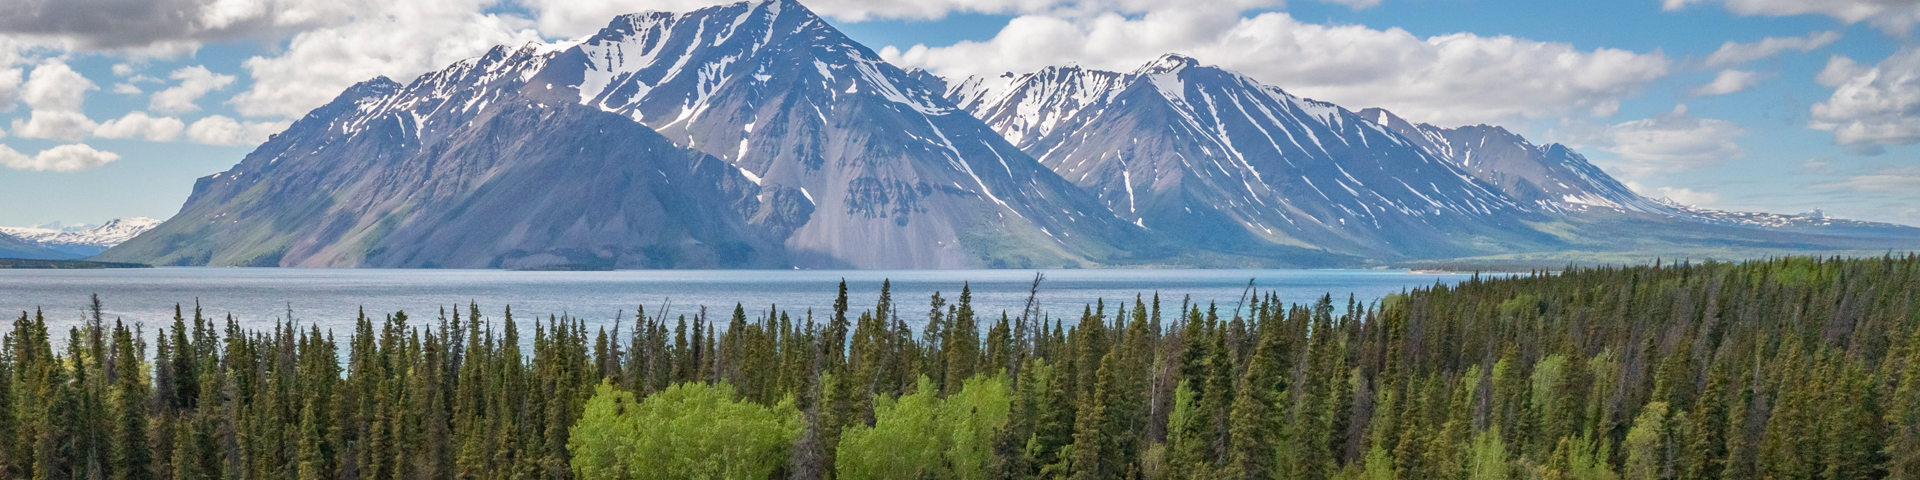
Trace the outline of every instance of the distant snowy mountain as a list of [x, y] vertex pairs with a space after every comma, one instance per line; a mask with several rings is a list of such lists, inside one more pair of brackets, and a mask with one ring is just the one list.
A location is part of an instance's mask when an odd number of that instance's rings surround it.
[[1537, 146], [1499, 126], [1482, 125], [1466, 126], [1451, 129], [1409, 122], [1383, 109], [1369, 108], [1360, 114], [1396, 131], [1429, 153], [1453, 162], [1515, 199], [1546, 211], [1583, 212], [1595, 207], [1620, 211], [1665, 216], [1712, 225], [1875, 237], [1906, 237], [1914, 235], [1914, 228], [1899, 225], [1828, 218], [1818, 210], [1802, 215], [1726, 211], [1702, 208], [1641, 196], [1588, 161], [1584, 156], [1561, 144]]
[[1734, 245], [1755, 249], [1908, 248], [1920, 244], [1920, 228], [1813, 217], [1700, 209], [1642, 197], [1570, 149], [1558, 144], [1538, 146], [1498, 126], [1478, 125], [1450, 129], [1409, 122], [1380, 108], [1353, 112], [1335, 105], [1307, 99], [1180, 55], [1167, 55], [1128, 74], [1073, 67], [1051, 67], [1029, 74], [947, 80], [920, 71], [913, 74], [989, 124], [1003, 136], [1064, 177], [1098, 195], [1113, 213], [1161, 234], [1216, 248], [1252, 252], [1269, 245], [1303, 246], [1376, 259], [1440, 258], [1593, 249], [1701, 248]]
[[161, 220], [145, 217], [132, 217], [112, 220], [101, 226], [49, 224], [32, 227], [0, 227], [0, 232], [44, 247], [80, 258], [97, 254], [126, 241], [159, 225]]

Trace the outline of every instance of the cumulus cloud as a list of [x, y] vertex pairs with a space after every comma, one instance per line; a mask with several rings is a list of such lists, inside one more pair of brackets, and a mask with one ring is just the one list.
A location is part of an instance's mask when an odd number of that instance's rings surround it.
[[262, 143], [272, 135], [286, 129], [291, 122], [242, 122], [222, 115], [213, 115], [201, 119], [186, 127], [185, 132], [187, 138], [192, 142], [212, 145], [231, 146], [253, 145]]
[[1750, 43], [1725, 42], [1722, 46], [1705, 59], [1704, 65], [1709, 68], [1721, 68], [1735, 66], [1763, 59], [1771, 58], [1787, 50], [1796, 50], [1802, 52], [1807, 52], [1827, 46], [1842, 38], [1839, 33], [1831, 31], [1811, 33], [1803, 37], [1768, 37], [1758, 42]]
[[[0, 68], [0, 111], [8, 111], [19, 101], [20, 89], [23, 83], [23, 70], [18, 68]], [[0, 67], [7, 66], [0, 63]]]
[[1720, 4], [1735, 14], [1753, 16], [1788, 16], [1812, 14], [1829, 16], [1848, 24], [1864, 21], [1890, 34], [1905, 35], [1920, 21], [1920, 3], [1909, 0], [1663, 0], [1663, 9], [1670, 11], [1681, 10], [1693, 4]]
[[541, 39], [526, 21], [511, 16], [479, 13], [493, 0], [425, 0], [416, 2], [383, 2], [370, 6], [371, 11], [342, 24], [309, 30], [293, 36], [285, 50], [274, 56], [255, 56], [243, 62], [253, 81], [252, 87], [228, 100], [239, 113], [249, 116], [296, 117], [329, 101], [350, 85], [378, 76], [406, 79], [482, 53], [496, 45], [517, 45]]
[[1731, 121], [1692, 117], [1683, 103], [1671, 111], [1654, 117], [1609, 125], [1594, 125], [1576, 121], [1567, 122], [1550, 134], [1555, 140], [1577, 147], [1591, 147], [1617, 155], [1617, 160], [1603, 163], [1629, 178], [1643, 178], [1654, 175], [1716, 166], [1726, 161], [1745, 157], [1745, 152], [1735, 141], [1747, 132]]
[[69, 144], [49, 148], [31, 156], [20, 153], [5, 145], [0, 145], [0, 165], [17, 170], [71, 172], [97, 168], [120, 159], [120, 155], [110, 152], [100, 151], [84, 144]]
[[51, 60], [34, 68], [21, 90], [20, 99], [32, 109], [27, 120], [15, 119], [12, 126], [15, 135], [30, 138], [59, 139], [74, 141], [84, 138], [96, 126], [81, 110], [87, 91], [96, 90], [94, 83], [58, 60]]
[[1719, 72], [1713, 81], [1707, 84], [1701, 85], [1690, 90], [1690, 94], [1697, 97], [1729, 94], [1742, 91], [1755, 85], [1770, 76], [1750, 71], [1734, 70], [1729, 69]]
[[1870, 68], [1844, 56], [1834, 56], [1815, 80], [1822, 84], [1836, 89], [1830, 98], [1811, 107], [1812, 119], [1809, 125], [1817, 129], [1832, 131], [1836, 143], [1852, 147], [1855, 153], [1878, 153], [1883, 145], [1905, 145], [1920, 142], [1920, 49], [1909, 47], [1896, 52]]
[[178, 138], [185, 128], [185, 123], [178, 118], [168, 117], [153, 117], [144, 112], [134, 111], [118, 119], [114, 119], [103, 122], [94, 129], [93, 136], [116, 139], [140, 139], [157, 142], [173, 141]]
[[181, 83], [153, 94], [150, 100], [150, 108], [161, 113], [182, 113], [200, 109], [196, 103], [199, 98], [212, 91], [223, 88], [235, 81], [235, 77], [231, 75], [215, 74], [203, 66], [199, 65], [177, 69], [168, 76]]
[[1305, 96], [1351, 106], [1382, 106], [1413, 120], [1444, 125], [1503, 122], [1521, 118], [1545, 118], [1580, 114], [1613, 115], [1622, 99], [1637, 95], [1646, 85], [1668, 74], [1671, 61], [1659, 52], [1641, 53], [1612, 49], [1581, 50], [1565, 43], [1541, 42], [1506, 36], [1487, 37], [1466, 33], [1420, 38], [1400, 29], [1377, 30], [1362, 26], [1327, 26], [1300, 22], [1286, 13], [1272, 12], [1251, 17], [1198, 10], [1167, 10], [1132, 18], [1110, 13], [1085, 20], [1035, 15], [1016, 17], [991, 40], [934, 48], [918, 45], [903, 51], [893, 47], [882, 48], [881, 55], [896, 64], [923, 67], [949, 77], [1032, 71], [1050, 65], [1078, 64], [1099, 69], [1128, 71], [1167, 52], [1181, 52]]

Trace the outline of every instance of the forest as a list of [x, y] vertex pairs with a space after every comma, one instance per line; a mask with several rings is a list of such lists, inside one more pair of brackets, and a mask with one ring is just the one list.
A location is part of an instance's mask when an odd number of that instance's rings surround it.
[[1920, 478], [1920, 255], [1856, 259], [1782, 258], [1751, 262], [1579, 268], [1438, 285], [1367, 302], [1327, 297], [1299, 305], [1259, 292], [1233, 305], [1202, 305], [1144, 295], [1077, 306], [1077, 315], [973, 311], [970, 292], [898, 302], [884, 286], [874, 305], [852, 306], [844, 283], [828, 313], [735, 306], [729, 314], [635, 315], [601, 329], [575, 318], [516, 319], [507, 307], [495, 318], [473, 304], [421, 318], [404, 312], [360, 317], [351, 333], [285, 323], [257, 332], [186, 306], [156, 328], [103, 317], [97, 296], [85, 326], [49, 333], [42, 312], [21, 312], [0, 353], [0, 440], [0, 477], [44, 479], [623, 479], [631, 478], [954, 479], [1787, 479]]

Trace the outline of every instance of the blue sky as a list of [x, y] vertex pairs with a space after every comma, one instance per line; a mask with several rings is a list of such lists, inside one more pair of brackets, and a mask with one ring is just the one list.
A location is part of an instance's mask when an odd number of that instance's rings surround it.
[[[1182, 52], [1300, 94], [1357, 109], [1376, 106], [1443, 127], [1479, 122], [1502, 125], [1538, 143], [1565, 142], [1645, 194], [1711, 208], [1797, 213], [1819, 208], [1834, 216], [1920, 225], [1920, 52], [1911, 49], [1920, 3], [1873, 0], [1636, 0], [1543, 2], [1504, 0], [1234, 0], [1183, 2], [1175, 9], [1146, 0], [819, 0], [806, 3], [854, 38], [904, 67], [924, 67], [946, 76], [985, 75], [1066, 63], [1125, 71], [1163, 53]], [[403, 81], [498, 44], [563, 39], [588, 33], [616, 12], [698, 9], [707, 0], [229, 0], [75, 0], [0, 19], [0, 190], [0, 226], [102, 221], [127, 216], [167, 217], [179, 209], [197, 178], [228, 169], [271, 133], [356, 81], [384, 74]]]

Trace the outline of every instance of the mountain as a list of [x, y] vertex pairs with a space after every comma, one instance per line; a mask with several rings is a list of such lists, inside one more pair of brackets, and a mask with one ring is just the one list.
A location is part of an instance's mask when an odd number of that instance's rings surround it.
[[0, 232], [67, 254], [74, 258], [83, 258], [100, 253], [159, 225], [162, 221], [146, 217], [131, 217], [112, 220], [100, 226], [51, 224], [32, 227], [0, 227]]
[[0, 230], [0, 258], [43, 260], [65, 260], [79, 257], [43, 246], [37, 243], [14, 236]]
[[180, 213], [95, 259], [153, 264], [336, 267], [583, 268], [1031, 268], [1134, 265], [1319, 267], [1581, 251], [1696, 251], [1728, 247], [1748, 256], [1777, 251], [1864, 250], [1920, 245], [1920, 229], [1821, 218], [1704, 210], [1642, 198], [1562, 145], [1537, 146], [1497, 126], [1442, 128], [1408, 122], [1382, 110], [1355, 111], [1302, 97], [1184, 56], [1168, 55], [1126, 73], [1060, 66], [1029, 74], [950, 80], [894, 67], [793, 0], [760, 0], [677, 13], [651, 12], [619, 16], [592, 36], [568, 42], [502, 46], [403, 83], [380, 77], [356, 85], [267, 141], [232, 169], [200, 179]]
[[1059, 174], [1095, 194], [1118, 216], [1188, 243], [1235, 251], [1258, 252], [1271, 245], [1319, 248], [1345, 254], [1385, 259], [1460, 256], [1489, 251], [1544, 248], [1556, 242], [1552, 236], [1533, 230], [1524, 223], [1537, 215], [1467, 172], [1356, 113], [1332, 104], [1306, 99], [1181, 55], [1167, 55], [1125, 74], [1074, 67], [1056, 67], [1021, 76], [945, 82], [947, 99], [965, 106], [1003, 136]]
[[618, 17], [596, 35], [577, 42], [499, 48], [402, 85], [382, 78], [360, 84], [271, 139], [231, 170], [201, 179], [180, 213], [151, 232], [101, 255], [101, 259], [167, 264], [418, 267], [533, 267], [578, 264], [642, 267], [961, 268], [970, 267], [1054, 267], [1129, 261], [1158, 247], [1144, 231], [1110, 214], [1096, 199], [1027, 156], [977, 119], [848, 38], [793, 0], [729, 4], [685, 13], [649, 12]]
[[1384, 109], [1370, 107], [1359, 114], [1396, 132], [1430, 155], [1452, 162], [1515, 200], [1546, 210], [1583, 210], [1592, 206], [1643, 212], [1666, 211], [1658, 203], [1643, 197], [1587, 161], [1584, 156], [1560, 144], [1537, 146], [1500, 126], [1478, 125], [1446, 129], [1423, 123], [1413, 124]]
[[[1447, 129], [1424, 123], [1413, 124], [1382, 108], [1362, 109], [1361, 115], [1395, 131], [1430, 154], [1448, 160], [1516, 200], [1539, 210], [1572, 214], [1618, 212], [1652, 220], [1668, 219], [1717, 227], [1729, 227], [1867, 239], [1920, 239], [1920, 229], [1901, 225], [1829, 218], [1818, 211], [1797, 215], [1716, 210], [1684, 205], [1663, 199], [1650, 199], [1639, 195], [1570, 148], [1560, 144], [1536, 145], [1502, 127], [1481, 124]], [[1596, 232], [1603, 239], [1606, 232]]]
[[677, 147], [649, 129], [618, 116], [576, 104], [549, 91], [541, 78], [491, 74], [490, 66], [540, 56], [538, 49], [528, 48], [466, 61], [403, 86], [382, 77], [361, 83], [270, 139], [233, 169], [200, 179], [182, 211], [150, 232], [97, 256], [98, 260], [180, 265], [517, 268], [570, 267], [774, 267], [784, 263], [778, 244], [747, 221], [761, 190], [721, 161]]
[[1537, 146], [1502, 127], [1483, 125], [1448, 128], [1412, 123], [1380, 108], [1355, 111], [1305, 98], [1181, 55], [1166, 55], [1127, 74], [1076, 67], [1052, 67], [1028, 74], [947, 80], [919, 71], [914, 76], [986, 122], [1004, 137], [1064, 177], [1098, 195], [1114, 214], [1189, 245], [1254, 254], [1272, 246], [1314, 248], [1387, 262], [1468, 257], [1617, 258], [1622, 251], [1667, 256], [1759, 256], [1812, 251], [1861, 251], [1920, 248], [1920, 228], [1808, 216], [1710, 210], [1642, 197], [1565, 145]]

